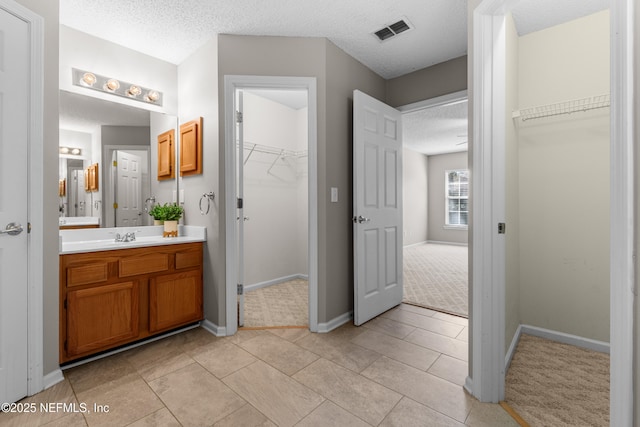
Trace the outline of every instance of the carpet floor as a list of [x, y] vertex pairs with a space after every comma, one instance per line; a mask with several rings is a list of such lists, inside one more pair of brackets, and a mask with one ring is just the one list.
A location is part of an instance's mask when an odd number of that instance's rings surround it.
[[308, 280], [297, 279], [286, 282], [245, 292], [244, 327], [308, 326]]
[[523, 419], [533, 427], [538, 426], [609, 426], [609, 394], [610, 388], [609, 365], [609, 355], [524, 334], [520, 339], [506, 377], [505, 400]]
[[403, 302], [437, 310], [468, 318], [468, 248], [464, 246], [427, 243], [404, 248], [403, 253], [404, 293]]

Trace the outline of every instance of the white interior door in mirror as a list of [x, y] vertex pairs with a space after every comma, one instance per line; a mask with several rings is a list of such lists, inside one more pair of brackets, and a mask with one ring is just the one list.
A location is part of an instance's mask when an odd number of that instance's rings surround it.
[[126, 227], [142, 225], [141, 188], [141, 157], [125, 151], [118, 150], [116, 158], [116, 201], [117, 205], [116, 214], [116, 227]]

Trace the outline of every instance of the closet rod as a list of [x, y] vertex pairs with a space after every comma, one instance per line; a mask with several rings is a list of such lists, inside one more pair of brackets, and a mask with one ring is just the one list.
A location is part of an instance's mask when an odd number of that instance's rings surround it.
[[595, 96], [556, 103], [538, 106], [523, 109], [514, 111], [512, 115], [512, 119], [520, 118], [523, 122], [528, 120], [566, 114], [571, 114], [577, 112], [582, 112], [595, 109], [605, 108], [610, 106], [610, 94]]

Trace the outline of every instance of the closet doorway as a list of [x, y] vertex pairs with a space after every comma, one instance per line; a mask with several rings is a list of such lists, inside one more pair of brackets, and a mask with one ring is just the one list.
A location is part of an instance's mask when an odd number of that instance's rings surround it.
[[[315, 94], [306, 83], [284, 83], [288, 78], [281, 78], [283, 82], [277, 84], [247, 83], [248, 76], [242, 83], [234, 87], [227, 86], [227, 100], [233, 99], [232, 124], [227, 121], [227, 137], [232, 129], [231, 147], [227, 138], [228, 158], [232, 157], [233, 170], [227, 170], [227, 177], [233, 176], [232, 196], [226, 212], [234, 215], [227, 218], [227, 230], [231, 230], [230, 223], [234, 219], [232, 233], [227, 235], [233, 243], [227, 250], [228, 263], [227, 278], [234, 277], [227, 284], [228, 335], [235, 333], [233, 326], [245, 328], [294, 327], [313, 329], [317, 311], [317, 297], [316, 260], [317, 222], [315, 162], [315, 119]], [[226, 83], [230, 85], [232, 77], [228, 77]], [[227, 102], [227, 119], [230, 106]]]
[[308, 171], [307, 92], [298, 90], [247, 89], [236, 92], [241, 120], [236, 125], [243, 130], [238, 132], [238, 193], [242, 203], [242, 217], [238, 216], [239, 279], [244, 288], [239, 298], [239, 326], [247, 328], [278, 327], [308, 327]]

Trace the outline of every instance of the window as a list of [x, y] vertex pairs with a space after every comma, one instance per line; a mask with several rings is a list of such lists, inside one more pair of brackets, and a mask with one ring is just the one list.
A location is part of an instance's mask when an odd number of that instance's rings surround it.
[[469, 171], [465, 169], [463, 170], [447, 170], [445, 173], [446, 214], [445, 219], [447, 226], [467, 228], [468, 220], [468, 205], [469, 183]]

